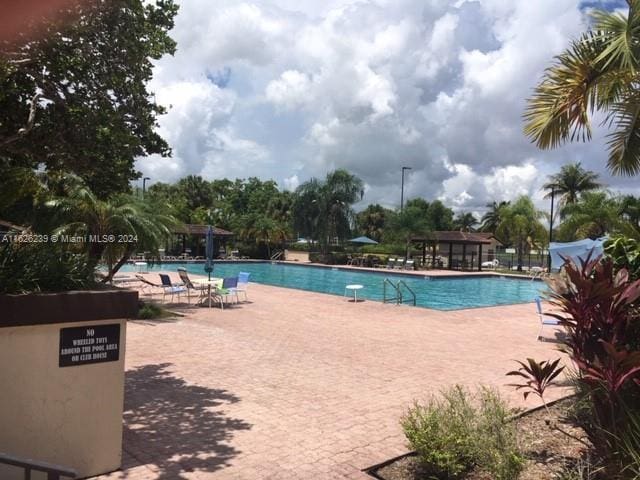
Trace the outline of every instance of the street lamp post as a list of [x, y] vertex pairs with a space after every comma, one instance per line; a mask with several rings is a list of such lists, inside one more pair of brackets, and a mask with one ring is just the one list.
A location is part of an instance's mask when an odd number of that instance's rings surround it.
[[404, 178], [405, 170], [411, 170], [411, 167], [402, 166], [402, 175], [401, 194], [401, 206], [400, 210], [401, 212], [403, 211], [404, 195]]
[[142, 197], [144, 198], [146, 187], [146, 181], [151, 179], [149, 178], [151, 177], [144, 177], [143, 180]]
[[548, 257], [548, 272], [552, 271], [551, 270], [551, 255], [550, 246], [553, 240], [553, 231], [554, 209], [554, 203], [555, 189], [556, 188], [552, 187], [551, 192], [551, 196], [550, 219], [549, 234]]

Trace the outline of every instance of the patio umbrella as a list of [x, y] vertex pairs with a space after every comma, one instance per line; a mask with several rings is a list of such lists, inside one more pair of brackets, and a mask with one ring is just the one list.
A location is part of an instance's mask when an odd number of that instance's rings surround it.
[[363, 245], [368, 244], [378, 244], [378, 242], [365, 236], [361, 236], [349, 240], [349, 242]]
[[209, 280], [211, 280], [211, 273], [213, 270], [214, 241], [214, 235], [213, 230], [211, 226], [209, 226], [206, 235], [206, 250], [205, 248], [206, 260], [205, 271], [208, 272]]
[[[359, 244], [361, 247], [365, 245], [371, 245], [378, 244], [378, 242], [365, 236], [361, 236], [349, 240], [349, 242], [355, 244]], [[364, 261], [363, 257], [359, 261]], [[363, 252], [360, 252], [361, 257]]]

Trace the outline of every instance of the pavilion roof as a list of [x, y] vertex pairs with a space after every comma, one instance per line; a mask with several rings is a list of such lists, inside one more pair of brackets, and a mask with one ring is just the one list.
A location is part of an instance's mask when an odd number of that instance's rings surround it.
[[492, 244], [491, 240], [484, 235], [473, 232], [453, 231], [434, 231], [428, 235], [417, 237], [419, 236], [412, 237], [412, 241], [419, 241], [432, 244], [437, 243], [468, 244], [473, 244], [477, 245], [482, 244]]
[[[201, 236], [199, 235], [205, 236], [208, 230], [209, 225], [188, 224], [183, 225], [174, 229], [174, 233]], [[235, 235], [234, 233], [223, 229], [218, 227], [212, 226], [214, 236], [227, 237]]]

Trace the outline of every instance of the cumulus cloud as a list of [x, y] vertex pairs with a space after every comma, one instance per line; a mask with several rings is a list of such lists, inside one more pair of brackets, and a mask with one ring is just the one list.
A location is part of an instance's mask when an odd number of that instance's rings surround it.
[[522, 134], [522, 116], [525, 100], [551, 60], [587, 27], [582, 0], [457, 0], [332, 0], [324, 2], [291, 0], [217, 1], [214, 8], [207, 0], [182, 1], [173, 35], [178, 43], [177, 55], [158, 60], [152, 87], [161, 103], [171, 107], [160, 121], [160, 133], [169, 141], [174, 153], [172, 159], [140, 158], [138, 167], [154, 180], [172, 181], [185, 174], [200, 174], [209, 178], [257, 176], [278, 181], [283, 188], [293, 189], [312, 176], [324, 177], [331, 168], [346, 168], [362, 178], [367, 186], [363, 204], [378, 202], [391, 207], [399, 205], [400, 174], [402, 165], [412, 168], [405, 180], [405, 198], [421, 196], [429, 200], [439, 198], [458, 210], [481, 211], [486, 203], [525, 194], [542, 203], [540, 188], [546, 176], [568, 161], [582, 161], [585, 166], [603, 173], [610, 186], [626, 190], [635, 188], [632, 182], [609, 177], [604, 171], [605, 146], [601, 131], [590, 145], [569, 145], [550, 153], [537, 150]]

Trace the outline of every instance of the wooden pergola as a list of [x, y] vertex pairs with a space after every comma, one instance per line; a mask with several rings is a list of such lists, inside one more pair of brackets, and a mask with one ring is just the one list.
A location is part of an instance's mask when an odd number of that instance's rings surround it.
[[[435, 231], [427, 236], [421, 237], [413, 237], [411, 242], [421, 244], [422, 250], [422, 261], [425, 265], [427, 257], [427, 248], [431, 247], [432, 265], [436, 264], [436, 252], [439, 245], [448, 246], [448, 258], [447, 269], [454, 269], [453, 252], [455, 246], [461, 246], [462, 252], [462, 260], [460, 267], [465, 268], [468, 247], [473, 247], [471, 254], [471, 262], [472, 266], [476, 246], [478, 251], [477, 269], [481, 272], [481, 262], [483, 245], [490, 245], [492, 242], [484, 236], [479, 235], [471, 232], [453, 231]], [[443, 248], [440, 248], [441, 253]]]
[[[187, 245], [187, 237], [205, 237], [208, 231], [209, 225], [189, 224], [185, 224], [173, 230], [173, 233], [181, 238], [182, 247], [183, 253], [186, 249]], [[234, 233], [214, 226], [212, 226], [214, 237], [214, 253], [218, 251], [220, 243], [226, 245], [227, 240], [235, 235]], [[203, 252], [195, 252], [199, 254]]]

